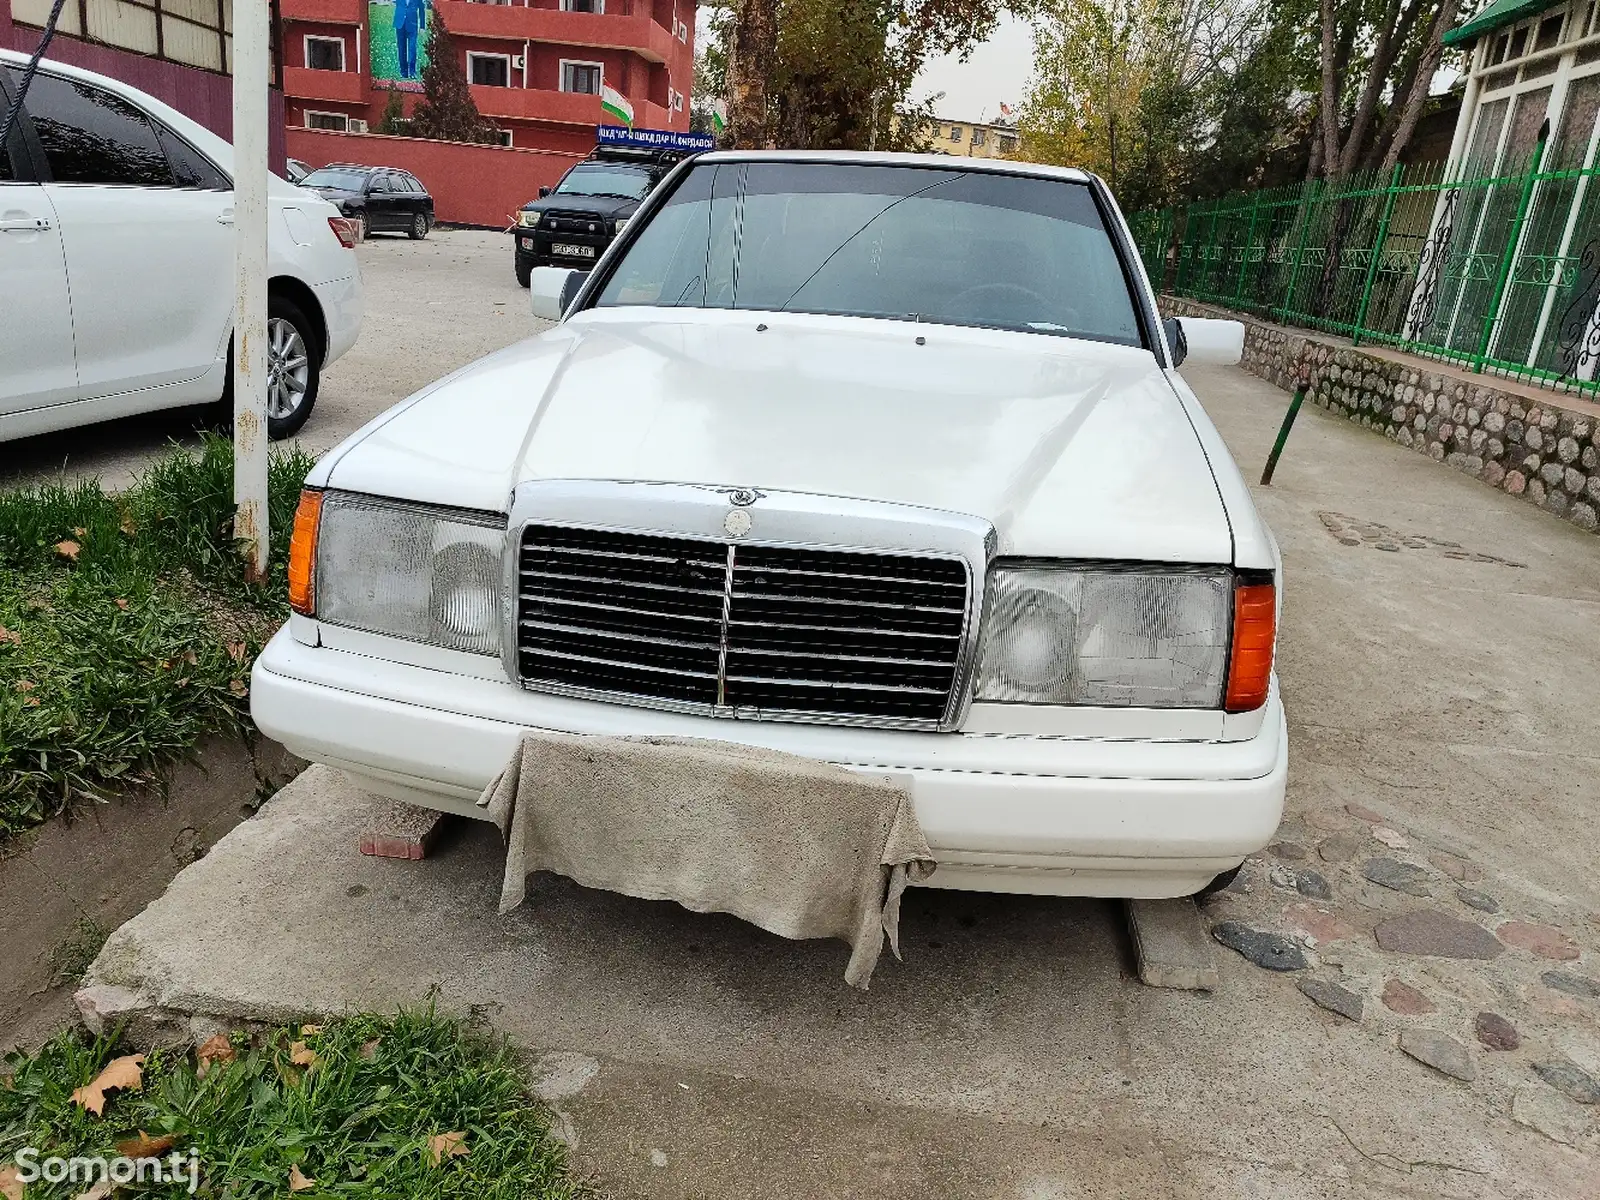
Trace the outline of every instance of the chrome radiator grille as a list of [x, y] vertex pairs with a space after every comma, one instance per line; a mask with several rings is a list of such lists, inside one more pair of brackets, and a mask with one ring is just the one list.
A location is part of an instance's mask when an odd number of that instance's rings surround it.
[[961, 658], [968, 605], [968, 568], [958, 559], [778, 547], [533, 525], [523, 531], [518, 574], [518, 668], [524, 684], [648, 703], [678, 704], [747, 717], [801, 716], [888, 723], [938, 724], [946, 715]]

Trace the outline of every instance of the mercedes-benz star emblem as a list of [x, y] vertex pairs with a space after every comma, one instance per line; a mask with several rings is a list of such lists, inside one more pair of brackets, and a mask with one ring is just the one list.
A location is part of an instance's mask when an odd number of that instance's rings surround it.
[[734, 488], [727, 493], [730, 503], [737, 507], [746, 508], [754, 505], [761, 497], [761, 493], [754, 489], [744, 488]]

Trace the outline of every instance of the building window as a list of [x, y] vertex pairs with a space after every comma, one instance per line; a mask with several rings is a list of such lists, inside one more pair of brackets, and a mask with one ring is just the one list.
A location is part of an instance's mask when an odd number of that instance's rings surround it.
[[1560, 44], [1562, 28], [1564, 21], [1564, 14], [1559, 13], [1542, 20], [1537, 28], [1534, 50], [1536, 52], [1552, 48]]
[[962, 140], [962, 127], [957, 125], [950, 126], [949, 139], [952, 143], [960, 143]]
[[592, 13], [600, 14], [604, 12], [605, 0], [561, 0], [561, 6], [562, 11]]
[[986, 145], [986, 130], [975, 128], [972, 135], [972, 145], [975, 149]]
[[1514, 60], [1522, 57], [1526, 49], [1529, 30], [1527, 26], [1521, 26], [1512, 31], [1507, 60]]
[[603, 64], [562, 60], [560, 65], [561, 69], [561, 91], [597, 95], [602, 92]]
[[509, 147], [513, 146], [513, 136], [512, 131], [504, 129], [496, 129], [497, 143], [504, 147]]
[[345, 44], [343, 39], [317, 36], [305, 36], [304, 41], [304, 59], [307, 69], [343, 72], [345, 68]]
[[489, 54], [468, 51], [467, 55], [469, 80], [472, 85], [504, 88], [510, 86], [511, 59], [509, 55]]
[[316, 129], [343, 132], [349, 131], [349, 118], [344, 114], [339, 113], [306, 111], [305, 116], [305, 128]]
[[1016, 151], [1018, 144], [1018, 139], [1014, 136], [1002, 136], [999, 140], [999, 149], [1002, 154], [1010, 154]]

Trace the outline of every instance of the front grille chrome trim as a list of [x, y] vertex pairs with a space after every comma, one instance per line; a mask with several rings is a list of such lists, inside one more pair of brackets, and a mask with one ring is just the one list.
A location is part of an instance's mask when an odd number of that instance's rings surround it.
[[[992, 526], [972, 516], [899, 504], [765, 490], [749, 511], [755, 523], [748, 536], [731, 539], [724, 527], [733, 488], [620, 481], [534, 481], [514, 491], [504, 557], [503, 624], [506, 676], [526, 689], [551, 695], [717, 718], [938, 731], [959, 729], [968, 711], [986, 572], [997, 545]], [[610, 593], [564, 596], [521, 586], [525, 534], [529, 553], [562, 559], [583, 570], [584, 586]], [[681, 554], [580, 544], [585, 533], [668, 540]], [[521, 652], [566, 665], [549, 671], [572, 678], [523, 678]], [[903, 587], [911, 604], [859, 599], [861, 591]], [[684, 586], [651, 583], [652, 567], [681, 567]], [[888, 628], [870, 614], [882, 611], [932, 628]], [[651, 607], [655, 594], [684, 596], [684, 610]], [[848, 710], [835, 712], [808, 694], [832, 692]], [[530, 623], [522, 609], [530, 600], [548, 609]], [[633, 644], [643, 660], [607, 657]], [[540, 630], [548, 624], [569, 626], [573, 637], [563, 645], [560, 631]], [[844, 553], [872, 557], [858, 566], [838, 560]], [[817, 669], [798, 678], [785, 675], [808, 661]], [[561, 531], [548, 539], [529, 532], [532, 525]], [[769, 586], [749, 592], [752, 576], [766, 576]], [[626, 691], [630, 679], [654, 693]], [[584, 679], [584, 666], [593, 666], [600, 679]], [[708, 553], [695, 553], [685, 542], [701, 542]], [[703, 700], [693, 692], [716, 681]], [[808, 578], [825, 594], [810, 594]], [[850, 620], [833, 624], [829, 611]], [[529, 636], [544, 632], [548, 645]]]

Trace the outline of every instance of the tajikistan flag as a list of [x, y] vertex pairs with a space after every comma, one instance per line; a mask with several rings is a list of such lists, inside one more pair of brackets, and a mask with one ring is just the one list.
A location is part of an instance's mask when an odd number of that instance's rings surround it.
[[602, 111], [631, 128], [634, 121], [634, 110], [629, 101], [619, 92], [608, 85], [603, 85], [601, 91]]

